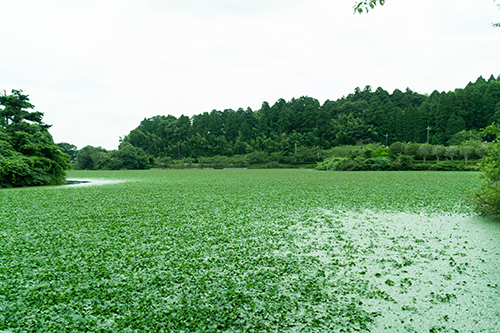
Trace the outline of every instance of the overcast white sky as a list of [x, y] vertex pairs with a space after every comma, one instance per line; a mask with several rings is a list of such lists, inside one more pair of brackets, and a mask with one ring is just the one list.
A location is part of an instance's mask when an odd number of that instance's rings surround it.
[[273, 104], [280, 98], [289, 99], [306, 95], [316, 98], [322, 103], [328, 99], [334, 100], [350, 93], [358, 86], [382, 87], [390, 92], [408, 87], [417, 92], [447, 91], [462, 87], [480, 76], [500, 75], [500, 29], [491, 28], [491, 23], [500, 21], [500, 13], [493, 0], [387, 0], [386, 5], [363, 15], [353, 15], [354, 0], [91, 0], [80, 1], [60, 0], [1, 0], [0, 90], [22, 89], [29, 95], [37, 110], [45, 113], [44, 122], [53, 125], [51, 132], [56, 142], [69, 142], [81, 148], [89, 144], [115, 150], [120, 138], [138, 126], [142, 119], [158, 115], [195, 115], [206, 111], [243, 108], [259, 109], [263, 101]]

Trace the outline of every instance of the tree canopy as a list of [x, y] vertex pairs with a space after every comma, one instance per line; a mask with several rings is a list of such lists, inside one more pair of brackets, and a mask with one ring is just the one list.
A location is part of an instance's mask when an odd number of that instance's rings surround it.
[[336, 100], [327, 100], [322, 104], [314, 98], [305, 96], [287, 101], [281, 98], [273, 104], [263, 102], [260, 110], [242, 109], [214, 110], [190, 117], [184, 116], [160, 115], [145, 119], [123, 139], [123, 144], [130, 144], [157, 158], [181, 159], [186, 158], [198, 159], [202, 157], [244, 155], [258, 151], [268, 155], [293, 156], [304, 146], [312, 152], [316, 149], [329, 149], [336, 146], [377, 143], [389, 145], [395, 142], [425, 143], [429, 132], [429, 145], [457, 145], [468, 139], [468, 131], [484, 128], [496, 119], [497, 105], [500, 101], [500, 78], [491, 77], [487, 80], [481, 77], [464, 88], [448, 92], [435, 91], [428, 95], [420, 94], [408, 88], [404, 91], [397, 89], [390, 93], [380, 87], [374, 90], [369, 86], [355, 89], [353, 93]]
[[53, 139], [48, 130], [50, 126], [42, 122], [43, 113], [36, 111], [28, 111], [35, 106], [30, 103], [28, 95], [23, 94], [22, 90], [12, 90], [11, 96], [5, 93], [0, 96], [0, 187], [11, 187], [41, 185], [51, 185], [60, 184], [65, 181], [65, 171], [71, 167], [70, 156], [64, 153], [54, 144]]
[[73, 163], [76, 161], [76, 157], [78, 152], [78, 148], [74, 145], [69, 143], [63, 142], [55, 144], [65, 153], [71, 156], [71, 163]]
[[110, 170], [133, 169], [146, 169], [152, 167], [152, 157], [147, 155], [141, 148], [135, 147], [128, 143], [121, 143], [118, 150], [113, 150], [109, 151], [101, 147], [86, 146], [79, 150], [76, 157], [75, 169], [84, 170]]

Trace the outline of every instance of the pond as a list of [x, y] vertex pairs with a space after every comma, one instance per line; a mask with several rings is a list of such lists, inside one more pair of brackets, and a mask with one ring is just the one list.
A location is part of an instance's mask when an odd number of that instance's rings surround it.
[[500, 326], [500, 220], [475, 215], [463, 199], [464, 193], [479, 184], [479, 173], [441, 172], [317, 172], [305, 170], [144, 170], [140, 171], [70, 171], [70, 179], [83, 182], [74, 185], [0, 190], [0, 330], [12, 332], [62, 332], [66, 331], [133, 332], [246, 332], [495, 332]]
[[90, 186], [103, 185], [120, 183], [125, 181], [127, 180], [121, 180], [99, 179], [94, 179], [90, 178], [84, 179], [78, 179], [72, 178], [66, 180], [66, 184], [61, 186], [74, 187], [79, 187]]
[[297, 245], [300, 250], [295, 255], [311, 256], [318, 259], [327, 275], [330, 269], [333, 273], [331, 286], [349, 277], [367, 282], [367, 287], [379, 289], [381, 297], [365, 298], [359, 292], [352, 296], [369, 312], [378, 312], [372, 332], [479, 332], [496, 332], [500, 325], [500, 224], [498, 220], [468, 215], [392, 213], [367, 211], [361, 212], [319, 210], [316, 219], [298, 223], [290, 229], [299, 235]]

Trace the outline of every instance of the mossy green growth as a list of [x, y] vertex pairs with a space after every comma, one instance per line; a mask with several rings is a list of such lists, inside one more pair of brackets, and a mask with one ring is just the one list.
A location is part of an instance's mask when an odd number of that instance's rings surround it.
[[[470, 219], [471, 210], [460, 197], [467, 189], [478, 184], [478, 173], [442, 172], [320, 172], [309, 170], [151, 170], [147, 171], [70, 171], [69, 178], [121, 180], [113, 184], [5, 189], [0, 191], [0, 330], [15, 332], [292, 332], [383, 332], [387, 323], [402, 331], [405, 325], [419, 331], [428, 331], [432, 327], [456, 328], [460, 315], [448, 313], [450, 323], [441, 322], [437, 315], [447, 307], [458, 313], [465, 311], [469, 297], [483, 315], [482, 328], [492, 317], [492, 302], [498, 305], [498, 276], [492, 263], [498, 262], [500, 249], [490, 240], [500, 233], [489, 221]], [[395, 283], [391, 286], [384, 284], [388, 279]], [[470, 325], [464, 315], [463, 325]]]

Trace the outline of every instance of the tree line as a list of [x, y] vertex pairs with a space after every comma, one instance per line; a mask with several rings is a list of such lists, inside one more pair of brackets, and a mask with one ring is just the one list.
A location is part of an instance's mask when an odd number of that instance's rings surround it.
[[305, 96], [287, 101], [280, 99], [272, 105], [264, 101], [260, 110], [242, 109], [214, 110], [190, 117], [184, 116], [160, 115], [145, 119], [122, 140], [121, 144], [140, 148], [146, 155], [165, 160], [190, 158], [196, 160], [208, 157], [220, 156], [249, 155], [255, 152], [293, 158], [299, 149], [314, 150], [325, 150], [344, 145], [362, 145], [378, 143], [387, 147], [396, 142], [428, 143], [434, 145], [457, 145], [466, 140], [467, 133], [472, 130], [478, 130], [500, 120], [500, 75], [497, 79], [492, 75], [487, 81], [482, 77], [462, 88], [447, 92], [434, 91], [430, 95], [417, 93], [407, 88], [404, 92], [396, 89], [392, 94], [379, 87], [374, 90], [368, 85], [363, 89], [357, 88], [350, 94], [334, 101], [328, 100], [322, 104], [316, 99]]

